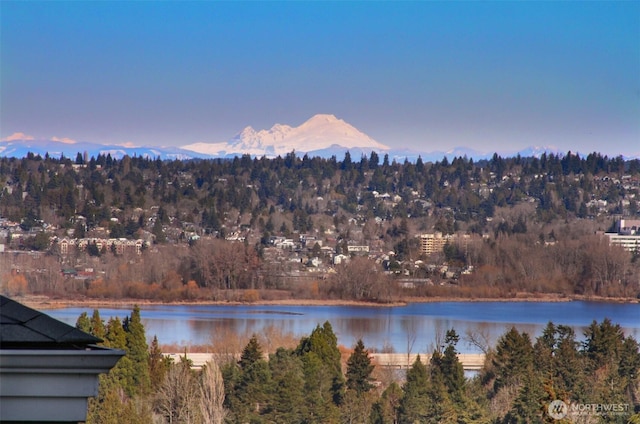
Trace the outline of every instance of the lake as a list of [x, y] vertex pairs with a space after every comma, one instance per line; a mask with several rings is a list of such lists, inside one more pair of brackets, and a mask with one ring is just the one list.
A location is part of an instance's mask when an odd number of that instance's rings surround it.
[[[573, 301], [569, 302], [446, 302], [418, 303], [392, 307], [346, 306], [182, 305], [142, 305], [141, 315], [149, 340], [156, 334], [161, 344], [201, 345], [209, 343], [213, 334], [220, 332], [243, 334], [259, 333], [272, 326], [297, 337], [307, 336], [319, 324], [330, 321], [340, 344], [350, 347], [361, 337], [367, 348], [380, 350], [389, 345], [397, 352], [406, 352], [413, 339], [412, 352], [431, 352], [438, 337], [452, 327], [462, 337], [457, 349], [464, 353], [476, 353], [478, 349], [466, 342], [463, 338], [468, 331], [485, 333], [494, 344], [501, 335], [512, 326], [531, 335], [532, 339], [538, 336], [549, 321], [573, 327], [580, 340], [584, 329], [594, 320], [599, 322], [606, 318], [621, 326], [626, 334], [640, 341], [640, 303], [626, 304], [599, 302]], [[73, 325], [82, 311], [92, 315], [93, 308], [72, 307], [42, 311], [57, 319]], [[123, 317], [130, 314], [130, 309], [100, 308], [100, 314], [105, 321], [110, 317]]]

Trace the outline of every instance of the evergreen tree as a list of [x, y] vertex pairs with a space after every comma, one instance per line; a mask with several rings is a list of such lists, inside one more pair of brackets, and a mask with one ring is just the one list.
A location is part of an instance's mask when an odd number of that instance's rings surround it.
[[240, 361], [236, 364], [231, 363], [222, 368], [222, 373], [225, 386], [225, 407], [229, 410], [231, 421], [236, 422], [260, 422], [262, 414], [268, 413], [269, 391], [271, 384], [271, 376], [268, 363], [262, 358], [262, 349], [254, 335], [243, 350]]
[[369, 420], [370, 424], [397, 424], [399, 421], [399, 412], [401, 401], [403, 394], [402, 388], [396, 383], [392, 382], [383, 392], [379, 400], [373, 405]]
[[[455, 423], [457, 419], [457, 415], [449, 395], [444, 373], [444, 357], [440, 352], [436, 351], [432, 354], [429, 370], [429, 383], [427, 387], [427, 397], [429, 401], [426, 407], [425, 422], [432, 423]], [[463, 401], [460, 398], [460, 403]]]
[[465, 383], [464, 370], [462, 364], [459, 360], [457, 354], [456, 346], [459, 340], [459, 335], [452, 329], [446, 332], [445, 342], [446, 346], [440, 365], [441, 372], [444, 378], [444, 382], [451, 397], [456, 402], [461, 402], [464, 395], [465, 387]]
[[127, 354], [119, 360], [117, 364], [112, 368], [108, 375], [109, 379], [108, 386], [116, 386], [124, 390], [127, 395], [131, 395], [137, 391], [133, 384], [133, 373], [134, 375], [133, 365], [127, 351], [127, 336], [125, 331], [119, 318], [112, 318], [107, 322], [105, 340], [107, 347], [114, 349], [124, 350]]
[[303, 362], [304, 388], [305, 412], [307, 422], [320, 424], [325, 423], [334, 423], [339, 421], [339, 411], [337, 406], [333, 399], [334, 396], [333, 379], [330, 369], [315, 352], [310, 351], [301, 356], [302, 364]]
[[522, 378], [522, 385], [514, 402], [511, 408], [502, 421], [505, 424], [517, 424], [540, 423], [544, 422], [543, 420], [545, 411], [544, 409], [548, 402], [544, 402], [545, 398], [545, 392], [540, 378], [532, 372], [530, 372]]
[[149, 367], [150, 385], [152, 392], [158, 389], [164, 380], [165, 376], [171, 365], [171, 361], [170, 358], [164, 357], [160, 348], [157, 336], [154, 335], [149, 351]]
[[167, 242], [166, 241], [166, 236], [164, 232], [161, 220], [158, 218], [156, 218], [152, 229], [152, 232], [155, 237], [154, 242], [158, 244]]
[[341, 165], [341, 169], [348, 171], [349, 170], [352, 168], [353, 162], [352, 164], [352, 159], [349, 151], [346, 151], [345, 154], [344, 158]]
[[360, 338], [355, 347], [353, 352], [348, 359], [346, 375], [347, 378], [346, 385], [348, 389], [354, 390], [359, 394], [367, 392], [374, 387], [371, 383], [372, 379], [371, 374], [375, 366], [371, 363], [371, 359], [367, 350], [365, 350], [364, 344]]
[[241, 370], [237, 363], [231, 361], [221, 366], [221, 371], [224, 383], [225, 393], [224, 407], [229, 411], [229, 422], [241, 422], [240, 419], [243, 415], [245, 409], [236, 393], [236, 387], [240, 379]]
[[240, 368], [244, 370], [250, 367], [251, 365], [260, 360], [263, 359], [263, 355], [261, 346], [260, 346], [256, 335], [253, 335], [250, 339], [248, 343], [243, 350], [239, 363]]
[[344, 377], [342, 373], [341, 356], [340, 352], [337, 346], [337, 338], [330, 323], [327, 320], [322, 327], [318, 325], [308, 338], [302, 338], [295, 352], [304, 359], [307, 355], [313, 353], [321, 362], [331, 382], [331, 398], [336, 405], [339, 405], [343, 394], [344, 384]]
[[575, 334], [572, 328], [564, 325], [558, 325], [556, 328], [556, 340], [553, 359], [554, 367], [553, 383], [557, 391], [563, 396], [570, 394], [574, 400], [581, 400], [585, 391], [584, 371], [585, 367], [583, 358], [579, 355], [578, 344], [575, 339]]
[[147, 424], [153, 422], [152, 412], [148, 404], [144, 402], [137, 401], [133, 399], [123, 399], [121, 392], [117, 389], [113, 389], [104, 394], [101, 398], [101, 403], [99, 409], [92, 405], [99, 405], [94, 402], [94, 397], [89, 400], [89, 409], [86, 424], [110, 424], [114, 423], [123, 424]]
[[89, 317], [88, 316], [87, 312], [82, 312], [80, 316], [78, 318], [76, 322], [76, 328], [87, 333], [91, 333], [91, 321]]
[[493, 364], [495, 368], [496, 378], [494, 385], [494, 391], [498, 391], [502, 387], [513, 384], [518, 384], [523, 375], [525, 375], [533, 365], [533, 349], [528, 333], [519, 333], [513, 326], [509, 331], [502, 336], [498, 341], [495, 355], [493, 359]]
[[276, 423], [290, 423], [292, 424], [303, 423], [305, 419], [304, 379], [303, 366], [301, 359], [293, 353], [293, 351], [282, 348], [278, 348], [274, 354], [270, 355], [269, 366], [271, 373], [271, 385], [269, 401], [266, 414], [265, 414], [268, 421]]
[[422, 423], [427, 421], [429, 411], [428, 407], [430, 403], [429, 396], [429, 381], [427, 368], [421, 361], [419, 354], [411, 367], [406, 374], [406, 380], [403, 389], [404, 394], [400, 402], [399, 409], [399, 423], [412, 424], [418, 422]]
[[619, 324], [613, 325], [610, 319], [606, 318], [600, 325], [594, 320], [587, 328], [584, 334], [586, 339], [583, 344], [583, 352], [587, 359], [590, 370], [596, 370], [615, 361], [619, 357], [619, 353], [622, 347], [624, 336], [622, 329]]
[[587, 370], [594, 376], [585, 388], [586, 392], [585, 398], [586, 402], [631, 403], [637, 403], [634, 393], [638, 383], [638, 372], [640, 364], [640, 354], [638, 350], [638, 344], [633, 338], [625, 338], [620, 325], [614, 325], [609, 319], [605, 319], [600, 325], [594, 321], [586, 330], [585, 335], [586, 339], [583, 345], [582, 354], [585, 358]]
[[364, 418], [369, 416], [376, 396], [371, 390], [373, 387], [371, 374], [374, 368], [371, 363], [371, 359], [361, 339], [359, 339], [352, 353], [348, 359], [346, 377], [347, 375], [346, 388], [340, 407], [341, 415], [341, 421], [349, 423], [361, 422]]
[[123, 328], [122, 321], [117, 317], [111, 317], [108, 321], [106, 327], [105, 337], [105, 341], [108, 347], [115, 349], [120, 349], [126, 351], [127, 346], [126, 339], [126, 333]]
[[632, 388], [633, 384], [638, 382], [640, 375], [640, 350], [638, 342], [633, 337], [629, 336], [624, 339], [620, 355], [619, 373], [621, 377], [626, 377]]
[[553, 373], [554, 368], [553, 357], [556, 344], [556, 330], [555, 325], [551, 322], [549, 322], [541, 334], [537, 339], [533, 347], [533, 352], [534, 366], [538, 373], [546, 377], [550, 377]]
[[100, 250], [98, 247], [96, 242], [92, 242], [87, 245], [87, 253], [91, 256], [99, 257], [101, 254]]
[[126, 333], [126, 341], [127, 355], [132, 364], [132, 393], [138, 393], [143, 394], [147, 393], [150, 387], [149, 366], [149, 349], [146, 339], [145, 330], [141, 320], [139, 307], [135, 305], [130, 317], [126, 318], [123, 326]]
[[95, 309], [93, 312], [91, 320], [91, 328], [90, 333], [96, 337], [105, 340], [106, 330], [104, 322], [100, 316], [99, 310]]
[[260, 416], [266, 412], [269, 399], [269, 390], [271, 386], [271, 376], [268, 363], [263, 359], [259, 359], [241, 370], [240, 378], [235, 389], [235, 394], [238, 398], [246, 414], [242, 421], [257, 422], [261, 421]]
[[[125, 355], [116, 364], [107, 375], [101, 375], [100, 380], [98, 396], [90, 401], [87, 423], [105, 423], [124, 422], [127, 417], [122, 417], [122, 411], [126, 410], [127, 400], [121, 394], [123, 391], [129, 398], [135, 390], [132, 386], [132, 361]], [[126, 350], [126, 334], [120, 320], [117, 318], [110, 318], [106, 326], [105, 341], [106, 346], [115, 349]], [[94, 317], [99, 318], [99, 315], [94, 313]]]

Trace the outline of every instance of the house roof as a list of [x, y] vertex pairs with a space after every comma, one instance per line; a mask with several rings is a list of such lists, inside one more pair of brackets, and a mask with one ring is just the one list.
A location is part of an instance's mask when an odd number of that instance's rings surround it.
[[102, 342], [102, 340], [65, 323], [57, 320], [43, 313], [27, 307], [4, 296], [0, 296], [0, 349], [32, 349], [36, 348], [55, 349], [83, 349], [90, 345]]

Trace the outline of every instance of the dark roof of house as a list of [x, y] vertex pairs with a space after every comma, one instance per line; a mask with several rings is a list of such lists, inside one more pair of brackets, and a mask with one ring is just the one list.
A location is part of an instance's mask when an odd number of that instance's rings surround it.
[[51, 349], [83, 349], [89, 346], [103, 341], [96, 337], [55, 319], [43, 313], [25, 306], [4, 296], [0, 296], [0, 349], [32, 349], [36, 348]]

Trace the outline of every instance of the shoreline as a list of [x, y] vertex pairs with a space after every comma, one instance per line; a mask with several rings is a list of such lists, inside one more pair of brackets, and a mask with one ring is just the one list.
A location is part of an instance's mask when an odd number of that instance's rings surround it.
[[192, 300], [183, 300], [166, 302], [144, 299], [118, 299], [71, 298], [67, 299], [38, 295], [30, 295], [18, 296], [11, 298], [30, 307], [36, 309], [61, 309], [73, 307], [103, 308], [132, 309], [135, 305], [142, 306], [147, 305], [152, 306], [161, 305], [208, 306], [245, 306], [250, 305], [261, 306], [347, 306], [378, 307], [382, 308], [389, 307], [399, 307], [417, 303], [440, 303], [449, 302], [472, 303], [487, 302], [565, 302], [578, 301], [633, 304], [640, 303], [640, 299], [632, 298], [614, 298], [577, 295], [573, 296], [520, 294], [514, 297], [488, 298], [461, 298], [448, 296], [436, 297], [420, 297], [398, 300], [387, 303], [366, 302], [350, 300], [328, 299], [294, 299], [264, 300], [252, 302]]

